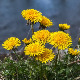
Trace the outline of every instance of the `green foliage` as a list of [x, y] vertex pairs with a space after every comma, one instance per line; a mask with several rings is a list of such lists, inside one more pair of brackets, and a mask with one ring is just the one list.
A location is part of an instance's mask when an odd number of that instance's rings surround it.
[[80, 76], [80, 65], [79, 61], [78, 63], [74, 62], [76, 63], [71, 63], [73, 59], [74, 58], [70, 56], [72, 55], [66, 54], [65, 55], [62, 59], [59, 60], [58, 59], [56, 64], [56, 57], [52, 62], [49, 62], [45, 64], [38, 61], [37, 61], [31, 57], [32, 58], [27, 58], [26, 60], [24, 59], [19, 55], [19, 56], [16, 60], [10, 59], [10, 57], [3, 58], [5, 59], [2, 61], [0, 61], [0, 67], [1, 75], [4, 76], [5, 79], [8, 80], [73, 80], [77, 77]]

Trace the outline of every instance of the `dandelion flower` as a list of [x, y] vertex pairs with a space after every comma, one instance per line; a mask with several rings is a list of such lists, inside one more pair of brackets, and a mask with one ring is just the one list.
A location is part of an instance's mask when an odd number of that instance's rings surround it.
[[40, 30], [36, 32], [35, 31], [33, 36], [32, 34], [32, 39], [36, 41], [40, 42], [44, 44], [47, 43], [50, 35], [50, 32], [47, 30]]
[[45, 48], [45, 52], [44, 50], [43, 54], [37, 56], [36, 59], [37, 60], [39, 60], [43, 63], [45, 63], [49, 61], [52, 61], [55, 55], [54, 56], [54, 52], [53, 54], [51, 49], [49, 49]]
[[78, 49], [73, 50], [73, 48], [69, 48], [68, 50], [69, 54], [73, 55], [77, 56], [76, 55], [80, 54], [80, 51], [76, 50]]
[[22, 14], [23, 18], [25, 18], [25, 20], [29, 20], [34, 23], [39, 22], [41, 22], [42, 18], [42, 14], [41, 16], [42, 13], [36, 10], [32, 9], [26, 9], [28, 10], [23, 10], [21, 14]]
[[34, 56], [38, 55], [43, 54], [44, 50], [44, 47], [46, 46], [39, 44], [41, 43], [36, 42], [31, 44], [30, 44], [26, 46], [24, 50], [26, 56], [27, 55]]
[[70, 28], [70, 25], [64, 24], [59, 24], [59, 28], [63, 30], [66, 30]]
[[78, 44], [79, 46], [80, 44], [80, 39], [79, 37]]
[[21, 40], [26, 44], [28, 44], [33, 42], [31, 38], [28, 40], [26, 39], [28, 38], [24, 38], [24, 40]]
[[80, 37], [78, 41], [79, 43], [80, 41]]
[[80, 42], [80, 37], [79, 40]]
[[42, 21], [40, 22], [41, 26], [48, 27], [52, 26], [54, 24], [49, 20], [51, 19], [46, 18], [48, 17], [42, 16]]
[[71, 46], [72, 42], [72, 40], [68, 33], [66, 33], [62, 31], [58, 31], [58, 32], [51, 33], [50, 40], [49, 41], [51, 45], [54, 45], [52, 46], [56, 48], [57, 46], [58, 48], [59, 49], [63, 50]]
[[8, 50], [13, 50], [11, 49], [16, 48], [21, 45], [21, 43], [19, 39], [15, 37], [11, 37], [9, 38], [2, 44], [3, 48], [7, 49]]

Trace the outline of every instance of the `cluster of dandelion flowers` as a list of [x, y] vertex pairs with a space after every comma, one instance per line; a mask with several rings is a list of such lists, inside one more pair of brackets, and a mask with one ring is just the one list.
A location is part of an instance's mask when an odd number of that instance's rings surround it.
[[66, 33], [62, 31], [58, 31], [58, 32], [51, 33], [50, 40], [49, 41], [51, 45], [54, 45], [52, 46], [56, 48], [57, 46], [58, 48], [59, 49], [63, 50], [71, 46], [72, 42], [72, 40], [68, 33]]
[[42, 18], [42, 13], [36, 10], [32, 9], [26, 9], [28, 10], [23, 10], [21, 14], [22, 14], [23, 18], [25, 18], [25, 20], [29, 20], [34, 23], [39, 22], [41, 22]]
[[5, 41], [4, 41], [2, 45], [3, 47], [4, 48], [8, 50], [13, 50], [11, 49], [16, 48], [21, 45], [21, 43], [19, 39], [15, 37], [11, 37], [9, 38]]
[[54, 52], [53, 54], [51, 49], [49, 49], [45, 48], [45, 52], [44, 50], [43, 54], [37, 56], [36, 59], [37, 60], [42, 61], [40, 62], [45, 63], [49, 61], [52, 61], [55, 55], [54, 56]]
[[50, 32], [47, 30], [40, 30], [36, 32], [35, 31], [33, 36], [32, 34], [32, 39], [35, 41], [41, 42], [43, 44], [47, 43], [50, 36]]
[[69, 54], [76, 56], [76, 55], [80, 54], [80, 50], [79, 52], [76, 48], [75, 51], [73, 48], [69, 48], [68, 50]]
[[52, 26], [53, 24], [51, 21], [51, 20], [44, 16], [42, 16], [42, 21], [40, 23], [41, 26], [48, 27]]
[[21, 40], [26, 44], [28, 44], [33, 42], [34, 41], [30, 38], [28, 41], [27, 38], [24, 38], [24, 40]]
[[59, 28], [63, 30], [66, 30], [70, 28], [70, 25], [64, 24], [59, 24]]
[[34, 56], [38, 55], [43, 54], [44, 50], [44, 48], [45, 46], [40, 44], [39, 42], [35, 42], [35, 43], [30, 44], [26, 46], [24, 50], [26, 56], [27, 55]]

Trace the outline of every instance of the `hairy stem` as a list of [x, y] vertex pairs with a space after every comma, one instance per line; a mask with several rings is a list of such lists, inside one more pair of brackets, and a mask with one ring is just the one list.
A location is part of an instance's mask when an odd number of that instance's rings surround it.
[[32, 35], [34, 34], [33, 23], [31, 23]]

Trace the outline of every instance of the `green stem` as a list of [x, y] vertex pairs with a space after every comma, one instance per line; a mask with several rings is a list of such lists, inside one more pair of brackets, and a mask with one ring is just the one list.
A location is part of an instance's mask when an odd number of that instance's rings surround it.
[[33, 23], [31, 23], [32, 35], [34, 34]]
[[66, 62], [67, 66], [66, 64], [66, 76], [67, 80], [68, 80], [68, 75], [67, 70], [69, 69], [68, 65], [69, 59], [69, 54], [68, 54]]
[[43, 74], [42, 69], [43, 71], [42, 64], [41, 62], [41, 71], [40, 75], [41, 79], [39, 80], [42, 80], [42, 76]]
[[16, 67], [17, 79], [18, 80], [18, 72], [17, 67]]
[[60, 52], [59, 51], [61, 50], [58, 50], [58, 61], [60, 61]]
[[11, 56], [11, 51], [9, 51], [9, 58], [12, 59], [13, 59], [12, 54]]
[[15, 56], [16, 54], [16, 59], [19, 60], [20, 59], [16, 53], [15, 49], [14, 51], [13, 49]]
[[60, 58], [59, 49], [58, 52], [56, 56], [55, 63], [55, 80], [57, 80], [57, 73], [58, 75], [57, 66], [59, 60], [60, 62]]
[[55, 64], [55, 80], [57, 80], [57, 64], [58, 54], [56, 55]]
[[46, 75], [47, 67], [47, 65], [44, 70], [43, 68], [44, 72], [42, 73], [44, 73], [43, 78], [44, 76], [45, 80], [48, 80]]
[[55, 69], [57, 65], [58, 54], [56, 55], [55, 64]]
[[26, 38], [28, 38], [29, 35], [31, 30], [31, 27], [30, 30], [29, 30]]
[[44, 76], [45, 80], [48, 80], [46, 75], [44, 73]]

